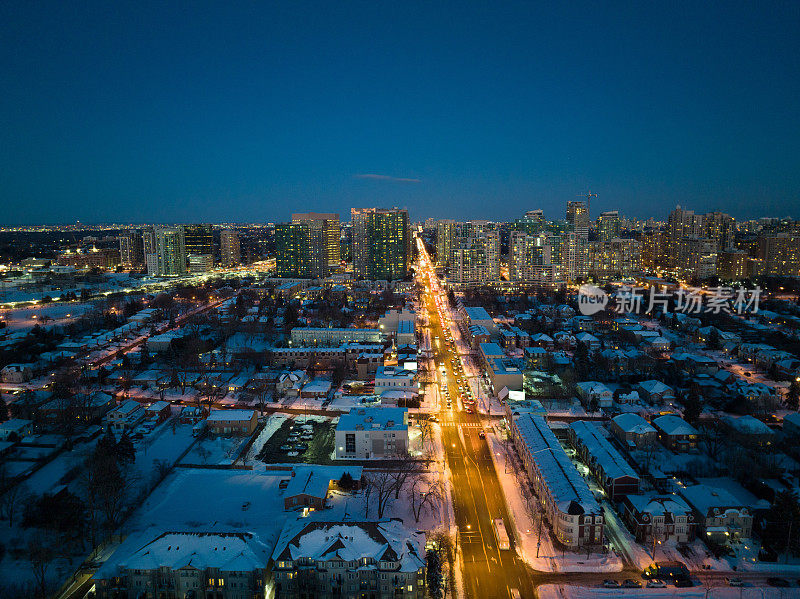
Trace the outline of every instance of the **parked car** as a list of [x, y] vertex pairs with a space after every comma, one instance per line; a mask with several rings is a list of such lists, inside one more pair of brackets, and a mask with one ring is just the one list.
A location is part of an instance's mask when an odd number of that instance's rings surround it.
[[730, 587], [739, 587], [743, 586], [743, 580], [740, 578], [728, 578], [727, 581]]
[[478, 435], [480, 439], [484, 439], [486, 438], [486, 434], [484, 430], [480, 430]]
[[786, 579], [778, 577], [767, 577], [767, 582], [770, 586], [779, 587], [788, 587], [792, 584]]
[[666, 584], [663, 580], [659, 579], [652, 579], [648, 581], [646, 586], [649, 588], [666, 588]]
[[622, 586], [625, 588], [639, 588], [643, 585], [640, 581], [632, 579], [625, 579]]
[[608, 579], [604, 580], [603, 585], [606, 588], [620, 588], [620, 584], [617, 580], [611, 579]]
[[684, 588], [693, 587], [694, 585], [690, 578], [677, 578], [674, 582], [675, 587], [680, 588]]

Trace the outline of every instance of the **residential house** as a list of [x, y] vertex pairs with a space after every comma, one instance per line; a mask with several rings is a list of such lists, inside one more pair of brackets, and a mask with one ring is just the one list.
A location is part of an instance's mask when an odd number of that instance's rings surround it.
[[166, 401], [158, 401], [145, 408], [145, 417], [149, 420], [153, 421], [158, 424], [168, 419], [171, 415], [170, 403]]
[[622, 499], [622, 510], [623, 518], [638, 541], [642, 543], [669, 542], [688, 543], [694, 538], [696, 519], [691, 507], [678, 495], [628, 495]]
[[127, 400], [110, 410], [106, 415], [107, 426], [116, 433], [121, 433], [132, 430], [135, 426], [145, 418], [145, 411], [140, 403], [134, 400]]
[[346, 473], [350, 475], [356, 487], [360, 485], [362, 474], [362, 466], [337, 466], [299, 465], [292, 468], [290, 478], [286, 483], [286, 488], [284, 492], [284, 510], [291, 510], [300, 508], [323, 509], [329, 492], [342, 477]]
[[29, 435], [33, 432], [33, 420], [14, 418], [1, 423], [0, 424], [0, 441], [8, 441], [19, 440]]
[[595, 422], [581, 420], [572, 422], [569, 427], [569, 438], [578, 455], [584, 463], [588, 465], [600, 485], [614, 502], [620, 501], [624, 495], [639, 493], [640, 477], [620, 453], [609, 441]]
[[3, 382], [8, 383], [18, 384], [30, 381], [33, 377], [33, 370], [32, 365], [15, 363], [16, 364], [8, 364], [0, 370], [0, 374]]
[[674, 415], [666, 415], [653, 419], [652, 424], [658, 432], [660, 440], [664, 446], [674, 451], [683, 452], [696, 449], [699, 437], [699, 431], [691, 425], [679, 417]]
[[658, 439], [658, 433], [656, 429], [642, 417], [634, 413], [624, 413], [612, 418], [610, 425], [611, 431], [624, 446], [629, 449], [634, 449], [646, 447], [652, 445]]
[[613, 403], [613, 393], [603, 382], [589, 381], [587, 382], [581, 382], [577, 383], [578, 393], [583, 400], [585, 405], [590, 405], [594, 399], [597, 403], [598, 407], [602, 408], [611, 407]]
[[257, 415], [256, 411], [252, 410], [226, 409], [213, 409], [206, 420], [206, 425], [212, 434], [221, 435], [227, 435], [232, 434], [246, 436], [252, 435], [258, 425]]
[[329, 522], [305, 518], [287, 522], [272, 555], [275, 599], [305, 599], [309, 597], [368, 597], [372, 599], [425, 599], [426, 593], [425, 537], [423, 532], [412, 532], [398, 520]]
[[695, 512], [697, 522], [700, 529], [700, 533], [713, 542], [720, 544], [728, 544], [733, 541], [745, 540], [751, 538], [753, 522], [753, 511], [752, 506], [745, 505], [726, 489], [703, 484], [687, 486], [679, 492]]
[[676, 399], [675, 394], [671, 387], [660, 381], [656, 380], [649, 380], [638, 383], [637, 390], [641, 397], [645, 399], [652, 404], [662, 404], [671, 402]]
[[142, 546], [127, 548], [132, 551], [117, 550], [93, 576], [97, 599], [115, 599], [121, 597], [199, 597], [219, 599], [241, 599], [245, 597], [266, 596], [269, 590], [269, 548], [260, 542], [255, 535], [245, 532], [165, 532]]

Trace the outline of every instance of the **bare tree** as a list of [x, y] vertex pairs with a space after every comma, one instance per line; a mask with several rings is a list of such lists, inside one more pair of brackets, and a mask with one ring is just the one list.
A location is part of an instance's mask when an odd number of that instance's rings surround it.
[[26, 550], [26, 557], [30, 565], [33, 576], [36, 584], [37, 594], [41, 599], [46, 599], [48, 596], [48, 582], [47, 578], [48, 572], [55, 558], [55, 551], [50, 545], [47, 539], [42, 535], [37, 535], [30, 538]]
[[418, 523], [422, 514], [431, 511], [436, 514], [438, 514], [444, 502], [445, 491], [442, 483], [436, 476], [432, 477], [422, 474], [412, 478], [409, 487], [410, 496], [412, 511], [416, 522]]
[[0, 513], [2, 517], [8, 519], [9, 527], [13, 527], [14, 519], [15, 516], [27, 501], [29, 495], [24, 484], [18, 484], [9, 488], [0, 499]]
[[[382, 518], [387, 508], [394, 501], [395, 489], [395, 479], [391, 471], [382, 470], [370, 472], [364, 476], [366, 485], [370, 492], [370, 496], [374, 496], [376, 503], [377, 517]], [[367, 503], [367, 514], [368, 512], [369, 503]]]
[[414, 473], [418, 472], [418, 466], [407, 452], [403, 452], [397, 467], [390, 471], [389, 474], [392, 482], [395, 500], [399, 499], [400, 492]]
[[424, 452], [426, 441], [432, 439], [433, 435], [433, 427], [432, 423], [428, 420], [419, 420], [418, 425], [422, 447], [423, 452]]

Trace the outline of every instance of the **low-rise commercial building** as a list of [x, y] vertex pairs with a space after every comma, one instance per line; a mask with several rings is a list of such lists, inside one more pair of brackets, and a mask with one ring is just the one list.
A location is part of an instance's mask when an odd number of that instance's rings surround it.
[[383, 341], [384, 335], [380, 329], [350, 328], [330, 328], [296, 327], [291, 330], [291, 345], [316, 345], [323, 346], [340, 345], [344, 343], [379, 343]]

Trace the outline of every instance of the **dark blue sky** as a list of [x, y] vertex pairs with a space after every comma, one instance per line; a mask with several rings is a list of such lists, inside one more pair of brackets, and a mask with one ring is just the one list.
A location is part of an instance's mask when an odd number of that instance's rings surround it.
[[293, 210], [335, 210], [348, 220], [350, 206], [406, 206], [414, 219], [429, 217], [511, 219], [528, 209], [544, 208], [549, 217], [563, 217], [565, 203], [589, 188], [598, 193], [591, 212], [616, 208], [633, 217], [664, 216], [677, 203], [701, 211], [721, 209], [740, 217], [800, 215], [800, 2], [564, 3], [550, 10], [531, 3], [293, 2], [213, 3], [191, 2], [35, 2], [8, 1], [0, 5], [0, 185], [3, 223], [72, 222], [262, 221], [287, 219]]

